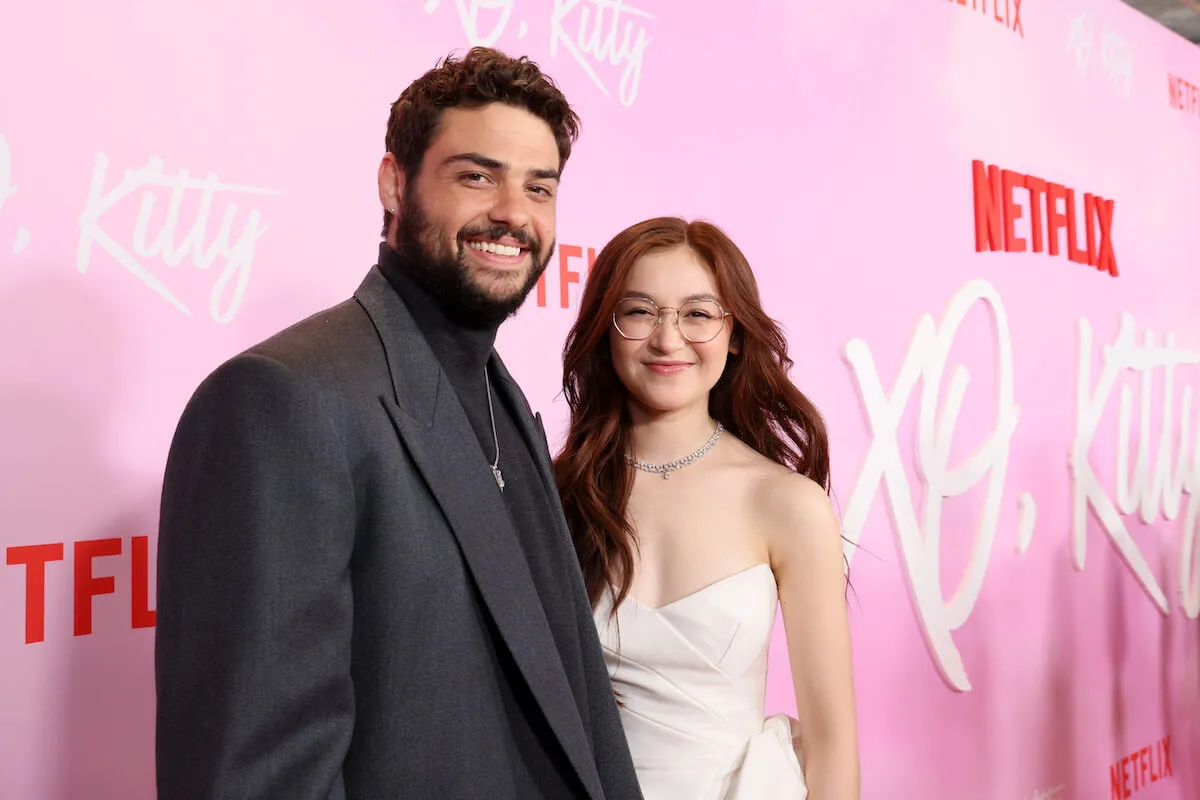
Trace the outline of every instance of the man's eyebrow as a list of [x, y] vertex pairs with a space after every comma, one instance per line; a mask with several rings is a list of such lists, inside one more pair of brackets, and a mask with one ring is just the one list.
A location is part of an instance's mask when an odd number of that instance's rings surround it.
[[483, 168], [504, 171], [508, 169], [507, 165], [493, 158], [490, 158], [478, 153], [472, 152], [457, 154], [450, 156], [443, 161], [444, 166], [459, 162], [465, 162], [477, 165]]
[[[444, 166], [460, 162], [473, 164], [482, 168], [505, 172], [510, 169], [509, 165], [496, 159], [474, 152], [469, 152], [452, 155], [443, 161]], [[533, 169], [528, 172], [528, 177], [539, 180], [548, 180], [561, 181], [561, 169]]]

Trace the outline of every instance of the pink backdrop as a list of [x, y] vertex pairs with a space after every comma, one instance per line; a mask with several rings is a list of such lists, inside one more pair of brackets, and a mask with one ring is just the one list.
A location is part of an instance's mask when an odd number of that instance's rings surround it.
[[[389, 105], [405, 84], [448, 51], [482, 43], [530, 54], [559, 80], [586, 123], [561, 194], [559, 252], [539, 293], [502, 332], [499, 347], [557, 441], [565, 420], [558, 356], [592, 252], [623, 226], [659, 213], [706, 217], [726, 227], [755, 263], [769, 311], [787, 327], [799, 383], [825, 412], [832, 435], [835, 495], [848, 535], [864, 799], [1200, 797], [1200, 412], [1200, 112], [1200, 51], [1113, 0], [863, 3], [774, 0], [723, 4], [609, 0], [348, 0], [344, 4], [266, 0], [173, 2], [46, 0], [6, 7], [0, 37], [0, 550], [0, 798], [128, 800], [153, 797], [153, 634], [155, 530], [161, 471], [176, 419], [195, 385], [220, 361], [298, 318], [348, 296], [374, 259], [380, 216], [374, 180]], [[793, 710], [782, 632], [778, 628], [768, 702], [772, 710]]]

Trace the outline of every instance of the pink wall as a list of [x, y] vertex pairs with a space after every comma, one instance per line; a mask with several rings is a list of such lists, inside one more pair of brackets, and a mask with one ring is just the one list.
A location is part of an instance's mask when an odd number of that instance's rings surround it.
[[[826, 413], [833, 443], [834, 491], [851, 541], [852, 609], [865, 799], [1194, 798], [1200, 794], [1200, 386], [1200, 51], [1113, 0], [867, 3], [766, 0], [729, 4], [607, 0], [356, 0], [342, 4], [246, 0], [177, 3], [45, 1], [6, 8], [0, 40], [0, 551], [0, 798], [128, 800], [153, 796], [153, 571], [158, 488], [169, 439], [187, 396], [215, 364], [297, 318], [346, 297], [373, 261], [380, 217], [374, 182], [389, 105], [405, 84], [449, 50], [483, 42], [533, 56], [559, 80], [586, 123], [561, 194], [559, 252], [540, 293], [503, 331], [499, 347], [556, 439], [564, 425], [558, 357], [592, 250], [625, 225], [658, 213], [706, 217], [726, 227], [755, 263], [770, 313], [787, 325], [799, 383]], [[1071, 190], [1072, 209], [1051, 238], [1041, 181]], [[780, 629], [769, 696], [772, 710], [793, 708]], [[978, 253], [976, 205], [1001, 194], [995, 218], [983, 203]], [[1029, 185], [1041, 200], [1036, 237]], [[1021, 212], [1006, 235], [1004, 207]]]

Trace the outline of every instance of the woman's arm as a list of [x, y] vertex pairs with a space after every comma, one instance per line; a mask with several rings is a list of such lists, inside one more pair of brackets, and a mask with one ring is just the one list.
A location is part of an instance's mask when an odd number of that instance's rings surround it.
[[770, 558], [779, 588], [799, 722], [799, 750], [811, 800], [859, 800], [860, 783], [851, 647], [846, 606], [846, 581], [839, 523], [826, 492], [812, 480], [791, 473], [773, 481], [766, 500]]

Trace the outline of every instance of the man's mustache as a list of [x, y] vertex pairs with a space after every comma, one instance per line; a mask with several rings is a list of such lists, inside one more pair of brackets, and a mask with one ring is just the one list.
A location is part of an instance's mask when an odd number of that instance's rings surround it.
[[487, 227], [462, 228], [459, 233], [458, 238], [460, 246], [467, 238], [484, 238], [494, 240], [498, 240], [505, 237], [510, 237], [527, 248], [531, 243], [540, 244], [536, 239], [532, 239], [526, 230], [499, 224]]

